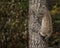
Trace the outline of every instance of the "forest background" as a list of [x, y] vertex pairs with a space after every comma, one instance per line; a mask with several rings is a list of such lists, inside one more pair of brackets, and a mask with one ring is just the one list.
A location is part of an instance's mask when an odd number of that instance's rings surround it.
[[[29, 4], [28, 0], [0, 0], [0, 48], [2, 47], [5, 48], [24, 48], [28, 46], [28, 8]], [[49, 10], [51, 14], [53, 23], [53, 35], [50, 37], [49, 42], [48, 41], [50, 47], [55, 47], [60, 45], [60, 0], [47, 0], [47, 7]]]

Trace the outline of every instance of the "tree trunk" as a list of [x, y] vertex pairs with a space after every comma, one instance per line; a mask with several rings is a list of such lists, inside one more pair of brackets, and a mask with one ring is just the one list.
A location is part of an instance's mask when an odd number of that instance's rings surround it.
[[[48, 27], [51, 26], [51, 24], [49, 25], [49, 23], [51, 23], [51, 22], [49, 22], [51, 19], [49, 19], [50, 17], [48, 18], [49, 20], [48, 22], [46, 19], [47, 19], [48, 16], [46, 16], [47, 13], [46, 12], [47, 11], [47, 8], [46, 8], [46, 0], [29, 0], [29, 22], [28, 23], [29, 24], [29, 48], [47, 48], [48, 46], [45, 40], [41, 37], [40, 33], [41, 31], [40, 30], [42, 25], [42, 26], [43, 29], [42, 30], [44, 29], [43, 27], [42, 24], [44, 22], [44, 23], [47, 24], [48, 23]], [[45, 21], [47, 21], [47, 23], [45, 23]], [[44, 21], [42, 19], [46, 20]], [[45, 19], [44, 18], [45, 18]], [[42, 21], [43, 21], [43, 22]], [[51, 28], [51, 27], [50, 28]], [[47, 29], [47, 28], [46, 29]], [[45, 30], [44, 30], [45, 31]], [[47, 32], [48, 32], [48, 31]]]

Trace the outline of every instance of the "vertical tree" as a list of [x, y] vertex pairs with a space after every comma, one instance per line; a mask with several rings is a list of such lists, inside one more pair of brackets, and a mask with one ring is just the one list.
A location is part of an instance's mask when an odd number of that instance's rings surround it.
[[52, 30], [52, 23], [50, 14], [46, 6], [46, 0], [29, 0], [29, 23], [28, 21], [29, 25], [29, 48], [47, 48], [48, 46], [46, 40], [49, 40], [47, 39], [51, 36]]

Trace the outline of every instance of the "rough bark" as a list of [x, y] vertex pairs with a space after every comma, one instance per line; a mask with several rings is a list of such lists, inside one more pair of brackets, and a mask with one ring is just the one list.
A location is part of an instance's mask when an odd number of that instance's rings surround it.
[[[45, 26], [46, 24], [48, 24], [48, 27], [51, 26], [51, 22], [50, 21], [51, 21], [50, 14], [48, 14], [49, 12], [47, 13], [48, 10], [47, 10], [47, 8], [46, 8], [46, 0], [29, 0], [29, 22], [28, 23], [29, 23], [29, 48], [47, 48], [48, 47], [46, 41], [41, 37], [40, 32], [42, 32], [43, 29], [45, 29], [43, 32], [46, 31], [46, 29], [48, 29], [47, 32], [50, 32], [50, 31], [52, 27], [49, 28], [46, 28], [47, 26], [45, 28], [43, 26]], [[46, 23], [44, 22], [47, 21]], [[47, 20], [49, 20], [48, 22]], [[45, 25], [43, 23], [45, 23]], [[48, 15], [49, 15], [49, 18]], [[46, 15], [47, 15], [47, 16]], [[48, 19], [47, 18], [48, 18]], [[46, 20], [47, 19], [47, 20]], [[42, 21], [43, 21], [43, 22]], [[46, 28], [46, 29], [45, 29]], [[49, 30], [50, 29], [50, 30]]]

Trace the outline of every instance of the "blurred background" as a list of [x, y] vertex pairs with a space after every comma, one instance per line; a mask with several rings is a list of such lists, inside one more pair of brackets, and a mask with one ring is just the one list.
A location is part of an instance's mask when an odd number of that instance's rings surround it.
[[[28, 48], [28, 7], [29, 5], [28, 0], [0, 0], [0, 48]], [[53, 34], [50, 38], [48, 43], [50, 47], [53, 47], [51, 48], [55, 47], [60, 46], [60, 0], [47, 0], [47, 7], [49, 10], [51, 14], [53, 23]]]

